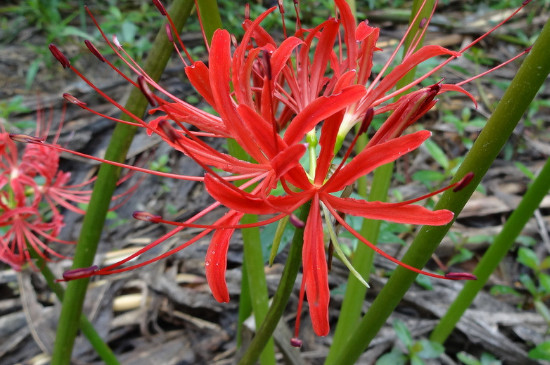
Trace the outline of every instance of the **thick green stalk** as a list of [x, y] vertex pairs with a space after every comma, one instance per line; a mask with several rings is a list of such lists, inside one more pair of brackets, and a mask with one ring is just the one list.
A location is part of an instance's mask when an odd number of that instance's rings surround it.
[[[84, 314], [80, 314], [79, 325], [82, 332], [100, 357], [107, 365], [115, 365], [120, 364], [112, 351], [97, 332]], [[54, 293], [60, 302], [63, 302], [65, 292], [63, 287], [55, 281], [56, 278], [47, 265], [46, 261], [37, 253], [31, 245], [28, 245], [27, 247], [31, 256], [36, 262], [36, 266], [39, 268], [49, 287]]]
[[431, 334], [430, 339], [435, 342], [444, 343], [463, 314], [473, 301], [478, 292], [483, 288], [489, 277], [494, 271], [513, 245], [517, 237], [521, 232], [524, 226], [533, 215], [543, 199], [550, 189], [550, 159], [548, 159], [543, 168], [534, 182], [528, 189], [522, 200], [504, 225], [502, 230], [480, 261], [473, 273], [477, 276], [478, 280], [467, 282], [464, 287], [435, 328]]
[[[245, 353], [238, 363], [240, 365], [251, 365], [255, 363], [263, 349], [270, 339], [283, 313], [292, 292], [301, 263], [303, 240], [303, 228], [296, 228], [290, 247], [289, 253], [281, 278], [280, 283], [274, 296], [270, 307], [265, 319]], [[301, 208], [299, 217], [302, 221], [306, 221], [310, 206], [308, 203]]]
[[[257, 329], [264, 322], [269, 306], [269, 302], [264, 263], [259, 229], [256, 227], [242, 230], [244, 249], [244, 259], [246, 262], [246, 271], [251, 302]], [[260, 356], [260, 363], [263, 365], [275, 364], [274, 340], [270, 338]], [[245, 224], [257, 222], [257, 216], [253, 215], [247, 215], [240, 221]]]
[[[92, 265], [113, 192], [120, 174], [120, 168], [103, 163], [99, 171], [98, 176], [83, 224], [73, 261], [73, 268], [79, 268], [88, 267]], [[54, 365], [69, 364], [84, 300], [89, 279], [79, 279], [68, 283], [61, 312], [51, 364]], [[166, 35], [165, 27], [162, 27], [156, 37], [152, 48], [147, 59], [144, 69], [153, 79], [158, 80], [164, 69], [172, 52], [173, 48]], [[123, 124], [118, 124], [115, 129], [105, 155], [105, 159], [119, 162], [123, 162], [136, 130], [134, 127]], [[169, 11], [178, 29], [182, 28], [193, 6], [193, 0], [175, 0]], [[147, 106], [147, 101], [138, 89], [133, 89], [125, 107], [134, 114], [140, 116], [144, 114]], [[131, 120], [129, 116], [123, 115], [122, 119]]]
[[[510, 85], [487, 124], [469, 152], [457, 173], [455, 180], [459, 179], [469, 172], [473, 172], [475, 176], [472, 182], [459, 192], [448, 191], [444, 193], [435, 209], [448, 209], [454, 212], [456, 216], [462, 209], [494, 160], [510, 136], [521, 117], [528, 107], [550, 71], [550, 22], [547, 22], [541, 34]], [[357, 328], [351, 336], [349, 341], [340, 352], [340, 356], [329, 364], [353, 364], [379, 331], [414, 281], [416, 274], [399, 266], [383, 289], [379, 294]], [[441, 227], [424, 227], [417, 236], [402, 261], [416, 267], [423, 267], [427, 262], [452, 224]]]
[[215, 30], [222, 28], [222, 22], [217, 1], [218, 0], [197, 0], [201, 20], [204, 33], [209, 43], [210, 43]]
[[[346, 290], [332, 344], [325, 362], [330, 363], [338, 356], [340, 351], [357, 325], [361, 315], [362, 306], [368, 289], [351, 273], [348, 277]], [[393, 171], [394, 164], [390, 163], [378, 168], [374, 174], [369, 197], [369, 201], [386, 201]], [[374, 252], [366, 246], [359, 243], [354, 253], [352, 263], [355, 268], [368, 281], [374, 259]], [[419, 29], [418, 25], [422, 19], [428, 17], [434, 5], [435, 0], [427, 0], [420, 14], [404, 42], [404, 53], [409, 49]], [[381, 221], [365, 219], [360, 230], [361, 235], [371, 242], [376, 244], [380, 231]], [[415, 68], [398, 82], [397, 88], [401, 88], [414, 80]], [[414, 0], [410, 20], [411, 24], [423, 1]], [[361, 179], [358, 183], [358, 192], [366, 197], [366, 179]], [[366, 144], [357, 143], [357, 149], [359, 153], [361, 147], [364, 148]], [[417, 47], [418, 48], [422, 45], [423, 37]]]

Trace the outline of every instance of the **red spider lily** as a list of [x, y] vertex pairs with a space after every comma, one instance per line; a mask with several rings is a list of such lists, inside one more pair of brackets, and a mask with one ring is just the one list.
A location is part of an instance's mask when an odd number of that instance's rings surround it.
[[[111, 42], [98, 25], [105, 42], [138, 77], [136, 82], [113, 65], [87, 40], [86, 44], [91, 52], [134, 86], [139, 88], [155, 108], [150, 112], [162, 114], [149, 123], [135, 116], [97, 87], [76, 69], [56, 46], [50, 45], [51, 52], [65, 68], [70, 68], [103, 97], [133, 118], [135, 122], [128, 122], [98, 113], [73, 96], [65, 94], [65, 98], [80, 107], [112, 120], [143, 127], [200, 164], [207, 174], [203, 177], [161, 173], [104, 160], [54, 146], [54, 148], [138, 171], [185, 180], [204, 181], [208, 192], [218, 201], [185, 222], [172, 222], [147, 212], [135, 212], [135, 219], [175, 225], [175, 229], [122, 261], [103, 268], [86, 268], [65, 272], [65, 280], [118, 273], [143, 266], [173, 254], [213, 232], [213, 236], [206, 258], [206, 275], [214, 297], [219, 301], [229, 301], [229, 295], [225, 281], [226, 258], [229, 241], [235, 229], [265, 225], [288, 215], [305, 203], [312, 203], [305, 226], [303, 253], [303, 276], [299, 307], [307, 294], [314, 331], [319, 335], [328, 334], [328, 306], [329, 296], [323, 227], [321, 210], [326, 210], [324, 217], [330, 225], [333, 219], [361, 241], [392, 261], [418, 273], [445, 279], [474, 279], [464, 272], [438, 276], [407, 265], [388, 255], [366, 240], [350, 226], [342, 216], [346, 214], [407, 224], [445, 225], [452, 221], [454, 215], [447, 210], [431, 211], [414, 203], [450, 188], [459, 189], [472, 178], [468, 175], [460, 182], [413, 200], [397, 203], [370, 202], [335, 195], [374, 169], [418, 148], [431, 134], [425, 130], [402, 136], [404, 130], [435, 106], [437, 94], [448, 91], [458, 91], [474, 98], [460, 86], [472, 79], [455, 84], [438, 84], [422, 88], [389, 103], [394, 97], [416, 86], [485, 37], [496, 27], [459, 51], [452, 51], [439, 46], [426, 46], [406, 54], [402, 62], [387, 73], [403, 41], [399, 45], [379, 74], [369, 82], [379, 30], [363, 22], [357, 25], [345, 0], [335, 0], [339, 16], [311, 29], [302, 28], [298, 17], [296, 32], [277, 43], [260, 24], [276, 7], [269, 9], [253, 21], [247, 18], [243, 24], [245, 34], [232, 53], [232, 38], [226, 30], [216, 30], [210, 46], [208, 65], [192, 59], [172, 27], [168, 33], [184, 64], [187, 77], [197, 91], [216, 113], [208, 113], [177, 98], [147, 75], [114, 38]], [[343, 139], [355, 124], [362, 123], [358, 134], [365, 133], [374, 115], [393, 112], [363, 150], [351, 159], [352, 146], [348, 148], [339, 166], [331, 166]], [[187, 227], [203, 228], [202, 232], [188, 241], [158, 257], [126, 267], [121, 266]], [[214, 149], [199, 137], [234, 138], [254, 162], [244, 161]], [[437, 56], [448, 56], [438, 67], [399, 90], [391, 91], [410, 70], [426, 60]], [[196, 223], [221, 204], [230, 210], [213, 224]], [[316, 128], [320, 128], [320, 155], [310, 158], [309, 172], [299, 162], [307, 150], [315, 154]], [[275, 215], [255, 224], [238, 224], [243, 214]], [[286, 195], [274, 196], [271, 192], [280, 184]], [[154, 1], [163, 16], [168, 15], [159, 1]], [[231, 181], [247, 180], [237, 187]], [[417, 49], [420, 35], [410, 48]], [[197, 128], [199, 132], [189, 131], [188, 124]], [[168, 100], [158, 97], [151, 88]], [[297, 318], [296, 335], [300, 324]]]
[[[52, 256], [59, 258], [67, 258], [48, 246], [47, 241], [63, 244], [75, 243], [57, 238], [64, 224], [64, 217], [58, 206], [82, 214], [86, 213], [76, 205], [89, 203], [91, 190], [81, 189], [91, 183], [94, 179], [75, 185], [69, 185], [70, 173], [59, 170], [60, 151], [39, 143], [28, 143], [20, 155], [14, 140], [29, 142], [41, 142], [47, 138], [54, 115], [44, 122], [43, 112], [38, 112], [36, 138], [22, 135], [9, 135], [1, 125], [0, 143], [0, 261], [6, 262], [16, 270], [20, 270], [31, 258], [27, 248], [29, 244], [42, 258], [47, 260]], [[52, 141], [53, 145], [56, 145], [63, 122], [63, 118]]]

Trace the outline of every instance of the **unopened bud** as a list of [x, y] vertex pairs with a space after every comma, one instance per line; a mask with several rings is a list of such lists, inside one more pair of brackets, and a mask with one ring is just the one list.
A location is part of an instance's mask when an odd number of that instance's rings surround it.
[[63, 67], [64, 68], [69, 68], [70, 66], [70, 62], [66, 56], [57, 48], [57, 46], [52, 43], [48, 47], [53, 56], [58, 60]]
[[473, 172], [469, 172], [461, 179], [453, 189], [453, 192], [457, 192], [461, 190], [467, 186], [472, 180], [474, 177], [475, 176]]
[[75, 104], [80, 107], [85, 107], [87, 104], [84, 102], [78, 99], [72, 95], [67, 93], [64, 93], [63, 96], [64, 99], [71, 103]]
[[95, 55], [101, 62], [106, 62], [106, 60], [104, 57], [93, 44], [91, 41], [87, 40], [83, 41], [91, 53]]
[[447, 273], [445, 276], [446, 279], [453, 280], [477, 280], [477, 277], [474, 275], [470, 273], [462, 272], [455, 272], [451, 273]]
[[41, 139], [37, 137], [30, 136], [22, 134], [9, 134], [10, 139], [11, 139], [16, 142], [26, 143], [41, 144], [43, 143], [43, 139]]
[[295, 338], [291, 338], [290, 342], [291, 346], [298, 348], [300, 348], [302, 346], [303, 342], [299, 338], [293, 337]]
[[157, 8], [161, 14], [161, 15], [166, 16], [167, 14], [166, 10], [162, 3], [158, 0], [153, 0], [153, 3]]
[[148, 212], [142, 211], [135, 211], [132, 215], [134, 219], [148, 222], [157, 223], [163, 218], [159, 215], [155, 215]]
[[98, 270], [98, 266], [97, 265], [93, 265], [93, 266], [86, 268], [81, 268], [70, 270], [64, 271], [63, 276], [64, 280], [68, 281], [91, 276], [94, 273]]

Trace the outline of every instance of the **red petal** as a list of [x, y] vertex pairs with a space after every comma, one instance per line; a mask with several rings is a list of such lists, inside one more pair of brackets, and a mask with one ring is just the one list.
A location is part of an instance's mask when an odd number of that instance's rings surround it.
[[267, 198], [262, 198], [238, 189], [233, 189], [222, 183], [217, 179], [207, 173], [204, 180], [206, 188], [210, 195], [219, 202], [227, 207], [244, 213], [253, 214], [290, 213], [298, 207], [310, 197], [309, 192], [304, 192], [295, 195], [278, 197], [274, 196], [270, 196]]
[[322, 127], [321, 131], [321, 135], [319, 143], [321, 147], [321, 150], [318, 157], [314, 183], [318, 185], [322, 184], [327, 176], [331, 163], [334, 157], [335, 144], [340, 126], [343, 120], [344, 112], [342, 111], [327, 118]]
[[[208, 283], [214, 297], [219, 302], [229, 302], [229, 294], [225, 278], [227, 263], [227, 253], [230, 240], [235, 229], [218, 229], [214, 233], [206, 254], [205, 261], [205, 270]], [[244, 214], [243, 213], [231, 212], [215, 223], [233, 225], [237, 224]]]
[[334, 174], [324, 186], [324, 191], [329, 192], [335, 192], [340, 190], [356, 181], [360, 177], [372, 172], [376, 168], [387, 163], [392, 162], [401, 156], [419, 147], [424, 141], [430, 137], [431, 133], [424, 130], [397, 138], [388, 141], [365, 149], [356, 156], [338, 172]]
[[454, 216], [453, 212], [446, 210], [440, 210], [432, 211], [419, 205], [401, 205], [376, 201], [371, 202], [349, 198], [341, 198], [333, 196], [329, 194], [323, 194], [322, 201], [328, 201], [331, 206], [340, 212], [356, 216], [360, 216], [368, 219], [383, 220], [399, 223], [407, 224], [428, 225], [438, 226], [447, 224], [452, 220]]
[[365, 94], [365, 88], [361, 85], [355, 85], [347, 88], [343, 89], [341, 93], [332, 95], [327, 97], [323, 96], [316, 99], [300, 112], [290, 123], [283, 137], [285, 142], [289, 145], [300, 142], [308, 132], [312, 130], [318, 123], [357, 101]]
[[212, 95], [212, 91], [210, 83], [208, 68], [203, 62], [199, 61], [192, 65], [185, 68], [185, 72], [189, 80], [195, 89], [205, 100], [209, 104], [214, 107], [215, 105], [214, 100]]
[[303, 270], [303, 280], [305, 280], [306, 291], [310, 314], [314, 331], [319, 336], [325, 336], [329, 333], [328, 312], [328, 308], [330, 297], [328, 282], [328, 272], [324, 244], [323, 227], [319, 207], [319, 198], [315, 194], [307, 220], [304, 232], [304, 243], [302, 252]]

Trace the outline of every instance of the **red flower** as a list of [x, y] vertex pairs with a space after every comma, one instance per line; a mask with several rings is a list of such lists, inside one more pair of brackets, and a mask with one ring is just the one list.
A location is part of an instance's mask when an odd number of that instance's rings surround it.
[[[213, 232], [213, 236], [206, 258], [206, 275], [214, 297], [223, 302], [230, 300], [225, 281], [226, 258], [229, 241], [235, 229], [263, 225], [289, 215], [305, 203], [312, 203], [304, 232], [303, 261], [303, 280], [300, 298], [307, 294], [314, 330], [320, 336], [329, 332], [328, 317], [329, 296], [322, 217], [331, 225], [332, 218], [360, 240], [387, 258], [418, 273], [446, 279], [472, 278], [461, 274], [445, 276], [428, 273], [400, 262], [367, 241], [348, 224], [342, 214], [409, 224], [445, 225], [452, 221], [453, 214], [447, 210], [431, 211], [414, 203], [451, 187], [460, 188], [468, 179], [414, 200], [397, 203], [372, 202], [335, 195], [376, 168], [418, 148], [431, 135], [426, 130], [404, 135], [404, 130], [432, 108], [439, 93], [453, 90], [469, 94], [460, 87], [466, 81], [453, 85], [440, 83], [420, 89], [389, 103], [397, 95], [414, 87], [486, 36], [489, 32], [458, 52], [438, 46], [425, 46], [414, 52], [407, 53], [400, 64], [388, 71], [403, 41], [398, 46], [379, 74], [370, 81], [378, 30], [364, 22], [357, 25], [345, 0], [335, 0], [339, 15], [311, 29], [302, 28], [298, 17], [296, 32], [277, 43], [260, 24], [276, 7], [269, 9], [253, 21], [247, 18], [243, 24], [245, 35], [232, 53], [230, 34], [224, 30], [215, 31], [209, 50], [209, 62], [193, 61], [172, 28], [169, 34], [185, 65], [185, 73], [199, 94], [216, 112], [208, 113], [174, 96], [147, 75], [113, 38], [112, 43], [98, 26], [107, 44], [138, 77], [136, 82], [113, 65], [87, 40], [86, 45], [99, 60], [106, 63], [129, 82], [140, 89], [154, 108], [150, 113], [161, 113], [149, 123], [132, 114], [82, 75], [54, 45], [50, 46], [52, 53], [65, 68], [70, 68], [101, 95], [135, 120], [128, 122], [103, 115], [88, 108], [86, 104], [66, 93], [64, 97], [78, 106], [115, 121], [143, 127], [149, 134], [156, 133], [167, 143], [191, 158], [205, 169], [205, 177], [160, 173], [86, 156], [101, 161], [148, 173], [185, 180], [204, 181], [208, 192], [218, 201], [185, 222], [171, 222], [150, 213], [136, 212], [134, 218], [152, 222], [173, 224], [176, 228], [124, 260], [104, 268], [80, 269], [66, 273], [65, 279], [112, 274], [140, 267], [173, 254]], [[344, 138], [356, 123], [362, 123], [359, 133], [366, 133], [374, 114], [392, 113], [363, 150], [350, 159], [352, 148], [348, 148], [337, 168], [332, 166]], [[121, 266], [185, 228], [195, 227], [205, 229], [190, 240], [158, 257], [126, 267]], [[203, 136], [235, 139], [250, 157], [252, 162], [239, 159], [214, 149], [202, 140]], [[424, 61], [437, 56], [449, 56], [439, 66], [401, 89], [392, 91], [405, 74]], [[222, 204], [230, 210], [213, 224], [205, 225], [196, 222]], [[255, 224], [237, 224], [245, 213], [275, 215]], [[306, 152], [310, 162], [307, 169], [299, 162]], [[285, 195], [273, 196], [273, 190], [280, 185]], [[154, 1], [163, 16], [167, 15], [162, 5]], [[237, 180], [247, 181], [239, 187], [231, 183]], [[186, 125], [193, 125], [199, 132], [191, 131]], [[159, 97], [151, 89], [168, 100]]]

